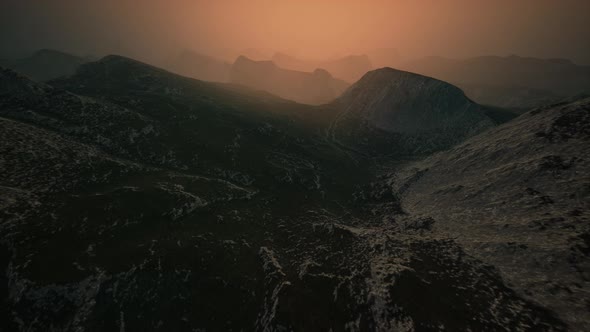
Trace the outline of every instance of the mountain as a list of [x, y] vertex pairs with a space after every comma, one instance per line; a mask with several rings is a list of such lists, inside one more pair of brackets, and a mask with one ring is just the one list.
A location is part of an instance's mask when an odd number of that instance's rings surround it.
[[[429, 217], [431, 203], [424, 203], [424, 212], [408, 205], [413, 181], [404, 181], [407, 192], [395, 186], [427, 152], [415, 132], [395, 132], [367, 126], [371, 130], [359, 131], [355, 142], [335, 141], [330, 129], [341, 129], [340, 114], [367, 114], [361, 102], [347, 105], [337, 101], [319, 106], [300, 104], [237, 85], [207, 82], [184, 77], [122, 56], [110, 56], [81, 66], [74, 75], [39, 84], [10, 70], [0, 69], [0, 269], [0, 329], [9, 331], [86, 330], [138, 330], [371, 331], [448, 329], [453, 330], [487, 330], [564, 331], [578, 325], [557, 305], [536, 301], [505, 277], [505, 263], [486, 259], [486, 248], [475, 251], [458, 236], [438, 232], [439, 214]], [[344, 95], [359, 98], [380, 90], [374, 83], [401, 83], [394, 89], [386, 85], [381, 92], [406, 98], [400, 105], [418, 104], [417, 113], [439, 111], [457, 119], [453, 132], [471, 132], [487, 128], [469, 142], [497, 130], [469, 120], [473, 115], [447, 109], [445, 105], [464, 105], [450, 100], [452, 88], [423, 77], [385, 70]], [[547, 123], [539, 137], [550, 142], [568, 138], [572, 148], [578, 149], [587, 118], [576, 117]], [[585, 191], [569, 191], [584, 184], [586, 172], [571, 171], [581, 184], [555, 187], [583, 202]], [[462, 156], [471, 156], [469, 148], [453, 159], [468, 174], [469, 163], [460, 164]], [[362, 116], [350, 118], [347, 124], [354, 128], [366, 126]], [[572, 261], [584, 272], [585, 256], [572, 255]], [[559, 280], [566, 280], [574, 272], [557, 269]], [[587, 285], [581, 282], [576, 290], [582, 302]], [[373, 146], [376, 134], [389, 144]], [[510, 173], [501, 173], [509, 183], [517, 183]], [[562, 295], [561, 287], [553, 287], [557, 301]], [[535, 146], [520, 153], [532, 153], [545, 146]], [[468, 219], [457, 231], [477, 223]], [[397, 150], [401, 146], [413, 146], [402, 154]], [[550, 253], [554, 242], [544, 244]], [[440, 217], [449, 213], [441, 206]], [[359, 106], [357, 113], [346, 106]], [[460, 130], [459, 125], [476, 124]]]
[[330, 102], [341, 94], [349, 85], [345, 82], [334, 78], [327, 72], [321, 69], [317, 69], [312, 72], [304, 72], [282, 69], [270, 61], [254, 61], [240, 55], [232, 66], [230, 75], [232, 83], [239, 84], [256, 89], [267, 91], [283, 98], [284, 98], [307, 104], [322, 104]]
[[316, 69], [321, 68], [326, 70], [337, 78], [345, 80], [348, 82], [355, 82], [367, 72], [373, 68], [368, 56], [364, 55], [353, 55], [331, 60], [302, 60], [283, 53], [275, 53], [272, 58], [272, 61], [281, 67], [293, 70], [304, 71], [313, 71]]
[[[590, 67], [577, 65], [568, 60], [556, 59], [542, 59], [513, 56], [504, 57], [492, 56], [484, 56], [461, 60], [438, 57], [428, 57], [407, 62], [400, 65], [401, 69], [434, 77], [457, 85], [469, 91], [474, 87], [478, 87], [479, 92], [472, 95], [472, 97], [482, 97], [481, 102], [487, 102], [497, 106], [505, 106], [526, 107], [543, 105], [550, 98], [554, 95], [558, 96], [554, 101], [590, 91]], [[480, 91], [491, 91], [486, 95]], [[528, 90], [537, 95], [530, 96]], [[498, 90], [504, 91], [498, 95]], [[549, 96], [543, 99], [543, 95]]]
[[387, 133], [400, 134], [411, 137], [422, 137], [428, 139], [433, 147], [439, 148], [451, 145], [494, 125], [494, 121], [486, 113], [486, 109], [467, 98], [460, 89], [448, 83], [420, 75], [388, 68], [383, 68], [366, 73], [358, 82], [353, 85], [335, 102], [342, 110], [331, 126], [331, 135], [352, 142], [358, 142], [358, 136], [367, 137], [366, 130], [376, 130]]
[[407, 213], [432, 219], [432, 236], [455, 238], [468, 254], [497, 269], [504, 280], [523, 296], [558, 313], [560, 317], [570, 324], [571, 330], [583, 330], [590, 322], [586, 309], [590, 299], [586, 290], [589, 285], [590, 212], [590, 98], [574, 102], [536, 109], [525, 114], [508, 123], [480, 134], [451, 149], [414, 164], [396, 174], [394, 182], [401, 199], [401, 206]]
[[229, 82], [229, 75], [231, 64], [221, 60], [205, 55], [196, 53], [192, 51], [186, 50], [179, 54], [170, 66], [172, 71], [182, 75], [206, 81], [219, 82]]
[[[0, 71], [0, 170], [0, 231], [3, 240], [0, 249], [0, 263], [7, 276], [1, 280], [0, 326], [4, 329], [46, 330], [48, 325], [61, 329], [87, 329], [112, 330], [124, 325], [129, 329], [183, 328], [248, 328], [261, 330], [292, 322], [313, 327], [314, 320], [305, 318], [306, 308], [299, 304], [291, 310], [293, 318], [283, 317], [278, 323], [273, 320], [272, 290], [278, 286], [274, 264], [279, 250], [295, 250], [308, 258], [316, 240], [305, 236], [313, 226], [314, 220], [303, 221], [322, 205], [334, 209], [366, 171], [353, 164], [347, 154], [327, 145], [313, 127], [297, 116], [309, 107], [238, 87], [191, 80], [127, 58], [112, 56], [84, 65], [73, 76], [42, 85], [8, 70]], [[355, 173], [359, 178], [339, 182], [332, 177]], [[291, 289], [314, 288], [313, 279]], [[283, 240], [297, 234], [298, 243]]]
[[80, 57], [54, 50], [43, 49], [26, 58], [14, 60], [7, 60], [3, 65], [20, 73], [29, 77], [34, 80], [42, 82], [63, 76], [67, 76], [73, 74], [80, 65], [89, 61], [87, 58]]

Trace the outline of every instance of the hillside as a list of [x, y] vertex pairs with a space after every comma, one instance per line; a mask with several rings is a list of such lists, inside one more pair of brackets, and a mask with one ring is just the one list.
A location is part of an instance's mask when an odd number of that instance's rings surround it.
[[[400, 196], [390, 186], [391, 172], [398, 175], [399, 165], [423, 157], [426, 149], [413, 133], [378, 129], [356, 132], [364, 150], [355, 150], [328, 134], [343, 111], [365, 116], [372, 113], [359, 102], [357, 112], [337, 102], [316, 107], [287, 101], [269, 94], [229, 84], [212, 83], [191, 79], [124, 57], [110, 56], [81, 66], [74, 75], [42, 84], [5, 69], [0, 72], [0, 245], [0, 265], [6, 272], [0, 280], [0, 329], [9, 330], [45, 331], [49, 325], [56, 330], [289, 330], [304, 331], [429, 330], [443, 326], [451, 330], [488, 330], [563, 331], [577, 323], [558, 306], [537, 301], [503, 276], [505, 266], [478, 255], [462, 240], [436, 231], [442, 220], [407, 205], [409, 196]], [[350, 89], [346, 95], [357, 98], [383, 93], [407, 97], [401, 105], [420, 105], [416, 112], [438, 112], [457, 119], [453, 133], [473, 132], [475, 128], [488, 129], [470, 140], [487, 135], [495, 123], [474, 108], [475, 116], [447, 106], [472, 105], [452, 88], [430, 79], [387, 71], [371, 75], [362, 90]], [[556, 140], [563, 132], [548, 132], [545, 139]], [[376, 135], [391, 144], [374, 145]], [[571, 142], [579, 139], [576, 131], [568, 130]], [[400, 159], [399, 146], [411, 146]], [[404, 89], [392, 88], [387, 84], [403, 83]], [[577, 118], [558, 127], [584, 122]], [[346, 123], [358, 129], [367, 123]]]
[[[441, 149], [449, 146], [496, 124], [486, 113], [487, 109], [469, 100], [460, 89], [448, 83], [420, 75], [388, 68], [382, 68], [366, 74], [335, 101], [340, 113], [331, 125], [330, 134], [335, 140], [353, 143], [374, 135], [367, 136], [367, 131], [376, 132], [378, 136], [395, 136], [404, 138], [419, 149]], [[389, 143], [383, 142], [377, 144], [392, 145]]]
[[554, 310], [576, 330], [583, 330], [588, 324], [587, 305], [590, 298], [587, 292], [590, 261], [588, 254], [589, 243], [590, 179], [590, 99], [584, 99], [576, 102], [533, 110], [508, 123], [472, 138], [452, 149], [435, 155], [421, 162], [413, 164], [397, 175], [394, 182], [401, 199], [403, 209], [410, 214], [433, 219], [432, 235], [454, 238], [469, 254], [498, 269], [504, 280], [525, 297]]

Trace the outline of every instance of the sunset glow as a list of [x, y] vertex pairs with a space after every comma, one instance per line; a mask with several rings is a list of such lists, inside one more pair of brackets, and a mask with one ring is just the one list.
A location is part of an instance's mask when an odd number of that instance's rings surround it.
[[262, 52], [286, 51], [301, 56], [313, 58], [365, 53], [378, 48], [395, 48], [405, 57], [434, 55], [461, 57], [486, 54], [495, 55], [519, 54], [525, 56], [550, 57], [566, 57], [581, 63], [590, 63], [590, 50], [587, 41], [587, 14], [590, 10], [590, 2], [575, 0], [554, 1], [550, 0], [492, 1], [450, 0], [446, 1], [372, 0], [363, 1], [345, 0], [227, 0], [215, 1], [199, 0], [103, 1], [83, 2], [71, 0], [51, 1], [14, 1], [4, 6], [0, 35], [8, 36], [13, 48], [4, 52], [28, 51], [51, 45], [78, 53], [121, 53], [154, 60], [166, 58], [172, 49], [190, 48], [231, 58], [246, 49], [257, 49]]

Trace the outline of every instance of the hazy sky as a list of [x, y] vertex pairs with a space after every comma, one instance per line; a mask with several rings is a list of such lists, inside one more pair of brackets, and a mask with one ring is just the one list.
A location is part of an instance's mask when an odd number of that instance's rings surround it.
[[171, 57], [182, 48], [191, 48], [212, 54], [235, 53], [247, 48], [257, 48], [286, 51], [309, 57], [321, 57], [352, 53], [361, 54], [376, 48], [395, 48], [404, 56], [438, 55], [454, 57], [516, 54], [526, 56], [568, 58], [579, 63], [590, 64], [590, 0], [293, 0], [39, 0], [0, 0], [0, 57], [20, 55], [41, 48], [53, 48], [81, 54], [97, 54], [118, 53], [146, 60], [155, 61]]

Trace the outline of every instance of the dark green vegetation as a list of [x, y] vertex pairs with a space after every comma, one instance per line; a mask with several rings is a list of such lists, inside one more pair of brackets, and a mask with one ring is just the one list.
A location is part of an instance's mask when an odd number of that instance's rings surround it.
[[[560, 308], [548, 308], [521, 288], [505, 284], [503, 272], [456, 241], [458, 234], [439, 233], [437, 214], [412, 213], [404, 199], [428, 169], [409, 176], [399, 190], [392, 178], [403, 165], [483, 131], [477, 138], [499, 122], [490, 113], [450, 87], [418, 77], [387, 76], [396, 83], [398, 96], [412, 96], [388, 108], [393, 113], [399, 105], [419, 105], [415, 111], [423, 117], [439, 110], [456, 124], [402, 132], [379, 126], [362, 111], [362, 99], [354, 99], [358, 109], [344, 109], [344, 99], [315, 108], [232, 85], [207, 83], [180, 77], [126, 58], [112, 56], [84, 65], [73, 76], [40, 85], [5, 69], [0, 72], [0, 262], [2, 267], [0, 321], [4, 330], [169, 331], [272, 331], [461, 330], [503, 330], [560, 331], [577, 323]], [[367, 96], [387, 82], [364, 81], [357, 96]], [[425, 91], [414, 87], [416, 80], [427, 83]], [[432, 141], [433, 134], [453, 139]], [[587, 262], [583, 249], [576, 259]], [[419, 104], [420, 100], [434, 101], [436, 105]], [[443, 105], [462, 105], [460, 111]], [[379, 103], [381, 113], [389, 104]]]

